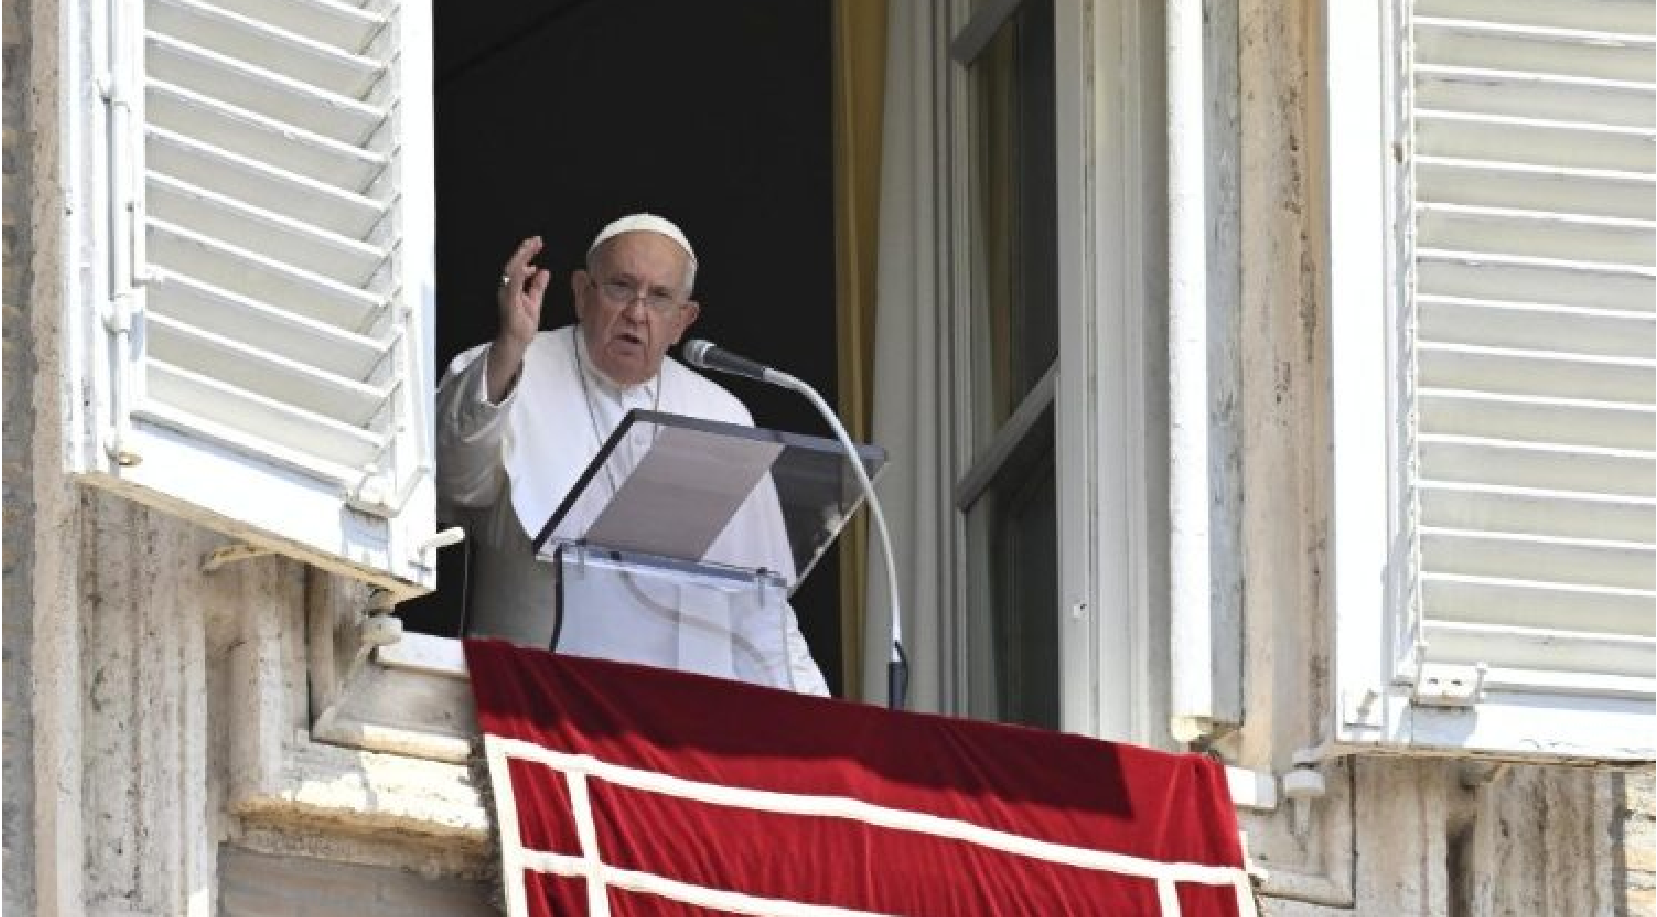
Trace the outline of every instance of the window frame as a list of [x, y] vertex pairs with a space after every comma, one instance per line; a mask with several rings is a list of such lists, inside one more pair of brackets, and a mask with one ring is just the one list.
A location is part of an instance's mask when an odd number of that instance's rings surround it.
[[[1160, 19], [1134, 4], [1055, 3], [1055, 118], [1059, 339], [1052, 386], [1058, 538], [1059, 728], [1099, 738], [1165, 747], [1168, 673], [1165, 527], [1155, 519], [1165, 501], [1166, 481], [1155, 469], [1166, 465], [1165, 392], [1151, 374], [1166, 343], [1156, 315], [1165, 249], [1165, 231]], [[946, 231], [955, 301], [949, 304], [949, 362], [958, 393], [969, 384], [963, 294], [971, 277], [963, 201], [968, 200], [968, 125], [952, 113], [940, 136], [941, 170], [951, 202]], [[961, 623], [970, 597], [965, 526], [956, 524], [949, 533], [950, 607], [939, 627], [943, 709], [964, 713], [969, 674]], [[966, 111], [967, 76], [957, 57], [985, 40], [1016, 6], [1016, 0], [981, 2], [977, 21], [967, 0], [954, 0], [947, 20], [956, 53], [949, 60], [947, 112]], [[972, 431], [957, 424], [950, 464], [939, 476], [953, 483], [969, 476]], [[987, 471], [975, 468], [970, 481], [985, 481]]]
[[[1029, 450], [1039, 448], [1057, 399], [1058, 354], [999, 421], [982, 417], [987, 409], [981, 402], [994, 385], [985, 356], [989, 343], [986, 330], [980, 327], [985, 310], [982, 270], [978, 267], [980, 244], [975, 222], [979, 159], [976, 95], [972, 71], [1004, 27], [1024, 8], [1025, 0], [995, 0], [969, 10], [950, 38], [949, 57], [952, 89], [959, 94], [957, 110], [963, 112], [950, 146], [957, 157], [951, 171], [960, 178], [951, 249], [956, 252], [956, 296], [950, 315], [955, 356], [952, 362], [955, 380], [951, 409], [963, 422], [957, 423], [950, 503], [958, 532], [957, 603], [958, 713], [982, 716], [998, 690], [980, 681], [980, 670], [995, 657], [985, 654], [986, 634], [995, 631], [994, 584], [985, 553], [990, 550], [990, 521], [974, 518], [999, 483], [1017, 486], [1039, 472], [1032, 469], [1014, 479], [997, 481], [1018, 469]], [[1027, 308], [1061, 308], [1056, 302], [1025, 304]], [[1065, 675], [1061, 668], [1055, 688], [1059, 692]]]

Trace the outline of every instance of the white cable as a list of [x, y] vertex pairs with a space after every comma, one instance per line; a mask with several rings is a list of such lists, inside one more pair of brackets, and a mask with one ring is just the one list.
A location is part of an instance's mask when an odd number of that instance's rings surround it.
[[[796, 391], [808, 399], [830, 425], [837, 437], [865, 494], [880, 539], [886, 569], [891, 617], [891, 649], [890, 666], [901, 666], [905, 664], [901, 650], [902, 631], [900, 599], [893, 548], [881, 505], [855, 445], [836, 414], [813, 388], [795, 376], [772, 369], [765, 369], [765, 381]], [[902, 698], [891, 698], [892, 707], [899, 706]]]

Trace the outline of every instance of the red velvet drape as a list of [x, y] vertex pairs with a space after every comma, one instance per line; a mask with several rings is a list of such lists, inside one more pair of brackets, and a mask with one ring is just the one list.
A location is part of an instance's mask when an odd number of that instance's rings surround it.
[[[552, 654], [491, 641], [471, 641], [465, 647], [485, 742], [584, 757], [549, 761], [513, 755], [495, 776], [497, 804], [513, 806], [518, 830], [502, 844], [566, 857], [564, 869], [523, 869], [528, 914], [588, 914], [589, 869], [599, 863], [606, 871], [604, 896], [613, 915], [710, 913], [633, 877], [644, 876], [745, 896], [747, 902], [790, 902], [875, 913], [912, 915], [1075, 914], [1170, 915], [1170, 896], [1184, 916], [1234, 917], [1249, 908], [1237, 829], [1221, 767], [1202, 756], [1169, 754], [1058, 733], [876, 708], [653, 668]], [[582, 805], [575, 804], [560, 760], [586, 770]], [[720, 796], [726, 787], [778, 794]], [[590, 823], [589, 843], [582, 843], [582, 822]], [[618, 767], [600, 773], [586, 762]]]

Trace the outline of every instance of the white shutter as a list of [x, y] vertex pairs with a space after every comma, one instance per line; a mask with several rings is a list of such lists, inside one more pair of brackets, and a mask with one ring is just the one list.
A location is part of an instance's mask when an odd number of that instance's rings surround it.
[[1402, 19], [1397, 139], [1401, 279], [1392, 412], [1399, 425], [1402, 497], [1390, 570], [1394, 627], [1384, 628], [1383, 682], [1356, 698], [1349, 683], [1341, 700], [1344, 737], [1382, 744], [1552, 758], [1651, 758], [1657, 611], [1657, 278], [1654, 4], [1627, 0], [1413, 0]]
[[430, 407], [433, 236], [429, 3], [326, 0], [111, 0], [88, 17], [107, 28], [107, 59], [94, 47], [87, 70], [106, 87], [104, 169], [93, 169], [89, 197], [103, 197], [110, 224], [85, 233], [109, 258], [76, 308], [98, 310], [80, 372], [90, 409], [71, 463], [91, 480], [180, 511], [254, 542], [403, 591], [431, 584], [432, 572], [419, 546], [434, 529]]

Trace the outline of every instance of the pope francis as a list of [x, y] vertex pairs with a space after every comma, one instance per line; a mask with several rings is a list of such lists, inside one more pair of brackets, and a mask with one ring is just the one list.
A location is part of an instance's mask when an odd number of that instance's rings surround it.
[[[691, 297], [697, 265], [691, 244], [677, 226], [658, 215], [636, 214], [619, 219], [599, 231], [570, 284], [578, 323], [551, 331], [540, 331], [540, 309], [552, 275], [533, 262], [544, 245], [539, 238], [525, 239], [507, 261], [496, 292], [499, 321], [495, 340], [458, 355], [441, 382], [436, 400], [439, 497], [466, 522], [471, 542], [468, 634], [546, 647], [557, 632], [557, 568], [532, 554], [530, 542], [627, 412], [635, 407], [752, 426], [750, 414], [730, 392], [666, 356], [698, 316], [700, 307]], [[732, 633], [731, 641], [775, 658], [760, 660], [772, 686], [825, 695], [827, 686], [801, 635], [792, 610], [783, 605], [782, 639]], [[762, 545], [775, 560], [770, 569], [793, 571], [775, 501], [740, 515], [720, 538], [726, 547], [742, 540]], [[632, 659], [667, 666], [678, 664], [668, 650], [640, 644]], [[649, 444], [623, 441], [621, 461], [634, 461]], [[629, 632], [608, 635], [612, 641], [635, 640], [634, 625], [616, 623]], [[582, 632], [603, 632], [605, 620], [583, 621]], [[667, 602], [661, 611], [668, 619], [683, 612]], [[719, 665], [681, 666], [720, 674]]]

